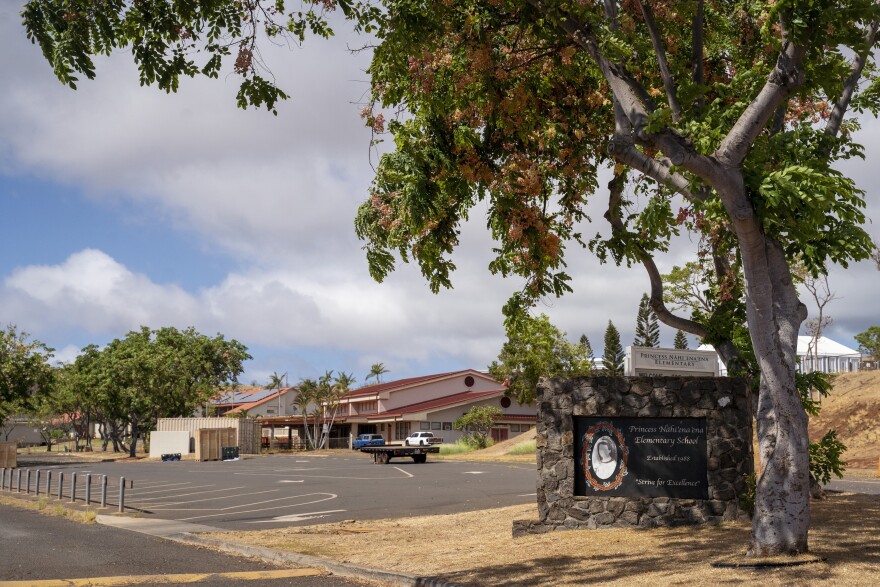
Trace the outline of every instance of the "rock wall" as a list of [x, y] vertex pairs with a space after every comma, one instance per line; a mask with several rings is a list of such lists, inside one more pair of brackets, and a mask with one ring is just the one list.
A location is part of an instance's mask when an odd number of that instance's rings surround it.
[[[712, 524], [749, 517], [739, 504], [739, 496], [746, 491], [746, 476], [753, 472], [751, 412], [748, 405], [746, 381], [734, 378], [671, 377], [589, 377], [585, 378], [542, 380], [537, 389], [538, 416], [537, 425], [537, 496], [539, 520], [514, 520], [513, 536], [567, 529], [591, 529], [607, 527], [653, 527], [692, 524]], [[708, 499], [685, 499], [674, 497], [575, 496], [576, 452], [575, 418], [579, 416], [607, 418], [644, 418], [647, 423], [653, 418], [704, 418], [706, 439], [706, 474], [708, 481]]]

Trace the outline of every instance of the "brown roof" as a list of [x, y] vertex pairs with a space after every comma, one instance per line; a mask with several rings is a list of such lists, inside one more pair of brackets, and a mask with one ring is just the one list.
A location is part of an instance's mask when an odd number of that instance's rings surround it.
[[225, 413], [228, 414], [232, 414], [252, 409], [253, 408], [264, 404], [274, 399], [278, 399], [279, 397], [297, 388], [291, 387], [281, 389], [277, 392], [258, 401], [241, 403], [236, 402], [236, 407]]
[[457, 375], [468, 373], [476, 373], [485, 377], [488, 375], [473, 369], [467, 369], [463, 370], [409, 378], [366, 386], [353, 390], [346, 394], [342, 399], [347, 399], [372, 395], [401, 388], [448, 378]]
[[390, 417], [400, 417], [406, 414], [415, 413], [449, 407], [458, 404], [472, 402], [491, 397], [503, 395], [504, 389], [496, 389], [498, 390], [483, 391], [479, 392], [469, 391], [399, 407], [389, 411], [381, 412], [374, 414], [364, 415], [368, 419], [380, 419]]

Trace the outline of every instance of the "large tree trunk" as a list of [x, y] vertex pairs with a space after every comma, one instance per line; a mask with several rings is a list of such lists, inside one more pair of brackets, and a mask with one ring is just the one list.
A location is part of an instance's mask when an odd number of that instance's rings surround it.
[[808, 551], [809, 508], [810, 492], [807, 417], [795, 385], [795, 357], [797, 333], [806, 315], [806, 309], [797, 297], [785, 256], [779, 245], [765, 236], [746, 196], [741, 174], [733, 171], [729, 176], [730, 181], [720, 189], [732, 190], [723, 199], [734, 226], [742, 258], [746, 285], [747, 319], [753, 346], [761, 374], [761, 380], [756, 417], [761, 470], [758, 480], [749, 554], [754, 557], [801, 553]]

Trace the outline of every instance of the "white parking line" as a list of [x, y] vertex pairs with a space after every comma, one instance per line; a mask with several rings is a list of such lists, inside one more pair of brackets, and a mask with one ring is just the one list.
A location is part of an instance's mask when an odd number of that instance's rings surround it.
[[[226, 496], [184, 501], [155, 504], [151, 506], [152, 509], [166, 511], [212, 511], [218, 508], [170, 508], [169, 506], [223, 500], [241, 497], [250, 497], [250, 496], [281, 491], [278, 489], [273, 489], [259, 492], [250, 492], [237, 494]], [[251, 503], [247, 503], [236, 507], [248, 507]]]
[[139, 498], [145, 495], [150, 495], [162, 493], [171, 493], [182, 490], [187, 491], [194, 489], [201, 489], [213, 487], [217, 486], [213, 484], [207, 484], [209, 485], [180, 487], [168, 489], [168, 488], [157, 489], [149, 491], [132, 491], [130, 495], [134, 498]]
[[[312, 494], [306, 494], [299, 496], [293, 496], [286, 498], [282, 498], [238, 506], [233, 506], [219, 509], [222, 513], [178, 519], [181, 521], [188, 521], [202, 519], [212, 518], [229, 515], [237, 515], [285, 508], [296, 507], [332, 500], [338, 497], [336, 494], [326, 493], [314, 493]], [[299, 498], [300, 497], [308, 497], [312, 495], [324, 495], [328, 497], [302, 503], [295, 506], [286, 505], [232, 512], [227, 510], [235, 509], [239, 507], [246, 507], [249, 505], [259, 505], [263, 503], [267, 503]]]
[[200, 495], [212, 493], [237, 490], [246, 488], [244, 485], [239, 487], [225, 488], [208, 491], [199, 491], [190, 493], [178, 494], [173, 494], [169, 496], [165, 496], [146, 498], [141, 499], [136, 501], [151, 501], [158, 500], [175, 499], [192, 495]]
[[299, 514], [295, 514], [283, 516], [279, 516], [271, 519], [254, 521], [247, 521], [243, 523], [261, 523], [284, 522], [297, 522], [326, 517], [329, 514], [334, 513], [345, 512], [348, 510], [327, 510], [329, 511], [314, 512]]
[[537, 493], [531, 493], [529, 494], [521, 494], [517, 496], [519, 497], [532, 497], [537, 495]]
[[482, 471], [465, 471], [467, 472], [462, 472], [462, 474], [466, 474], [479, 475], [485, 473]]
[[398, 469], [397, 470], [411, 478], [415, 476], [414, 475], [400, 468], [395, 466], [394, 469]]
[[279, 480], [278, 483], [304, 483], [304, 480], [293, 480], [281, 479], [283, 480]]

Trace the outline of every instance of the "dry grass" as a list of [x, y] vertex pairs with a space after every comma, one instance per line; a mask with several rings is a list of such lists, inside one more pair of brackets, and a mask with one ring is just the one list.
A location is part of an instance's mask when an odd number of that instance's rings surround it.
[[[222, 533], [212, 536], [298, 552], [372, 567], [426, 576], [440, 576], [447, 580], [470, 585], [491, 586], [526, 585], [581, 585], [595, 583], [606, 585], [737, 585], [760, 581], [762, 585], [876, 585], [880, 566], [880, 496], [837, 494], [824, 502], [814, 502], [811, 549], [826, 561], [797, 567], [761, 570], [712, 568], [710, 562], [735, 560], [743, 556], [750, 532], [747, 525], [733, 524], [716, 527], [651, 530], [616, 529], [593, 531], [571, 531], [512, 539], [511, 520], [536, 517], [536, 508], [532, 505], [450, 515], [342, 523], [251, 532]], [[417, 546], [417, 541], [430, 546]]]
[[844, 455], [851, 468], [878, 470], [878, 459], [880, 459], [880, 371], [863, 371], [841, 374], [835, 377], [831, 394], [823, 400], [820, 416], [810, 420], [810, 435], [812, 440], [817, 440], [829, 429], [836, 430], [839, 438], [848, 448]]
[[75, 507], [70, 507], [65, 503], [53, 503], [45, 498], [41, 498], [33, 500], [29, 499], [13, 497], [6, 495], [0, 495], [0, 504], [36, 511], [46, 515], [66, 518], [78, 522], [88, 524], [95, 523], [97, 512], [95, 509], [83, 509]]

